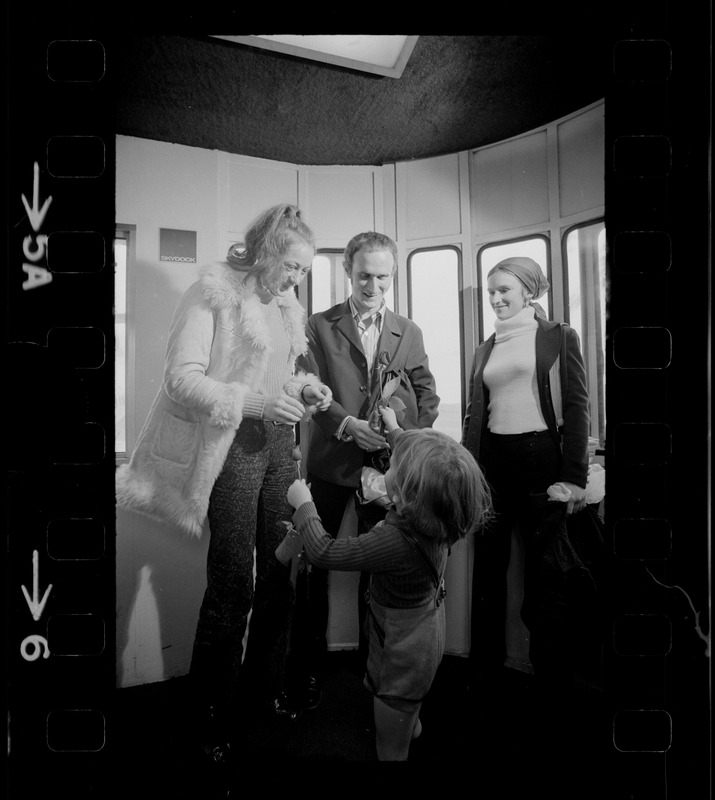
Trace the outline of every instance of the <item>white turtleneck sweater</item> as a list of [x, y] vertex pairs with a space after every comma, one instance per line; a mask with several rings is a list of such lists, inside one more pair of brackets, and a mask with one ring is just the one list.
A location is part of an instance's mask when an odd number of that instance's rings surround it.
[[483, 373], [483, 381], [489, 392], [488, 429], [495, 434], [513, 434], [548, 429], [540, 409], [536, 377], [535, 339], [537, 327], [534, 308], [528, 305], [511, 318], [495, 321], [495, 343]]

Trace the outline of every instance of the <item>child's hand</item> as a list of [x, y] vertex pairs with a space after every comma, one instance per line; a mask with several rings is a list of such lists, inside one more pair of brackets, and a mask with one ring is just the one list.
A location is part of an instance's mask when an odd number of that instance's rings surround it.
[[388, 406], [380, 406], [379, 410], [385, 425], [386, 431], [393, 431], [399, 428], [395, 411]]
[[288, 489], [287, 495], [287, 499], [291, 506], [296, 509], [301, 505], [312, 500], [312, 496], [309, 488], [304, 478], [293, 482]]
[[278, 561], [285, 566], [289, 565], [293, 558], [299, 554], [303, 545], [302, 538], [296, 529], [289, 523], [284, 523], [288, 528], [286, 535], [275, 551], [275, 555]]

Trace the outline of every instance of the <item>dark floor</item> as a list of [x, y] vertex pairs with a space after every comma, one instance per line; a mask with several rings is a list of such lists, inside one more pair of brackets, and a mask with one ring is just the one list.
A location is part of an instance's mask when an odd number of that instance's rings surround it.
[[[237, 797], [245, 793], [247, 782], [259, 781], [263, 789], [330, 792], [328, 783], [336, 778], [344, 788], [374, 788], [396, 777], [430, 791], [445, 780], [455, 788], [470, 780], [474, 787], [502, 787], [479, 794], [486, 798], [521, 797], [521, 789], [544, 791], [550, 797], [627, 799], [634, 796], [616, 773], [617, 761], [610, 734], [612, 716], [602, 690], [581, 680], [568, 703], [567, 718], [559, 721], [549, 708], [539, 709], [531, 677], [509, 669], [492, 681], [469, 681], [467, 659], [446, 656], [422, 709], [423, 735], [412, 744], [407, 772], [398, 767], [381, 770], [377, 779], [371, 697], [364, 688], [355, 651], [331, 652], [322, 701], [317, 709], [305, 712], [296, 722], [257, 720], [236, 740], [231, 765], [212, 765], [192, 746], [188, 720], [186, 679], [180, 678], [157, 684], [120, 690], [112, 751], [117, 763], [115, 790], [126, 789], [126, 797], [184, 798]], [[572, 792], [574, 775], [580, 788]]]

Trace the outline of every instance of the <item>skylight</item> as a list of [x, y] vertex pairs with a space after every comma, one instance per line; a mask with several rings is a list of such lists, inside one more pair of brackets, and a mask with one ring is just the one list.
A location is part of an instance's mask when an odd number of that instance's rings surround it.
[[396, 78], [400, 77], [418, 38], [417, 36], [388, 35], [262, 35], [240, 36], [221, 35], [213, 37], [325, 63], [329, 63], [348, 68]]

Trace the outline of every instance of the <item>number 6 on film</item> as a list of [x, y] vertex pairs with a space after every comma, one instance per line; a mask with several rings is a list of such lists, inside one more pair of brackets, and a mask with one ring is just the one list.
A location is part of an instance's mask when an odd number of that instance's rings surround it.
[[[38, 659], [41, 653], [46, 660], [50, 654], [47, 640], [42, 636], [35, 634], [25, 638], [21, 644], [20, 650], [23, 658], [27, 661], [34, 661]], [[28, 648], [33, 648], [28, 651]]]

